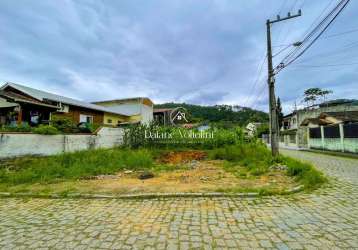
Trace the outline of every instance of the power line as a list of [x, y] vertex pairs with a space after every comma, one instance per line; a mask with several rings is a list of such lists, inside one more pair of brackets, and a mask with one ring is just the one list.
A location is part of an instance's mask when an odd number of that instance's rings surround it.
[[262, 97], [265, 92], [266, 88], [266, 82], [264, 82], [264, 85], [263, 83], [261, 90], [260, 88], [259, 94], [256, 98], [252, 104], [255, 104], [252, 106], [250, 105], [251, 108], [254, 109], [257, 107], [258, 103], [258, 102]]
[[357, 41], [350, 43], [342, 47], [337, 50], [329, 51], [317, 54], [310, 57], [303, 59], [305, 60], [300, 60], [300, 62], [304, 62], [312, 60], [317, 58], [321, 59], [323, 57], [328, 57], [335, 56], [339, 55], [343, 53], [352, 52], [351, 49], [358, 46], [358, 41]]
[[358, 62], [351, 62], [353, 63], [349, 63], [335, 64], [319, 65], [306, 65], [302, 64], [304, 65], [299, 64], [293, 65], [296, 67], [308, 67], [312, 68], [325, 67], [332, 67], [345, 66], [358, 65]]
[[[283, 27], [282, 26], [282, 30], [285, 30], [285, 34], [284, 32], [282, 43], [285, 43], [287, 39], [288, 33], [290, 32], [291, 28], [295, 25], [297, 20], [296, 19], [291, 22], [285, 23]], [[299, 0], [295, 0], [291, 6], [288, 11], [291, 12], [293, 12], [294, 9], [298, 1]], [[282, 36], [282, 34], [281, 32], [277, 40], [280, 40]]]
[[[265, 62], [267, 58], [267, 55], [265, 51], [260, 64], [258, 64], [257, 73], [257, 77], [253, 80], [251, 89], [249, 93], [250, 93], [245, 99], [243, 106], [249, 106], [251, 99], [256, 95], [252, 96], [252, 95], [254, 92], [259, 81], [263, 68]], [[286, 4], [287, 0], [283, 0], [283, 1], [280, 7], [277, 11], [281, 12], [282, 11], [285, 4]], [[267, 16], [270, 12], [270, 9], [268, 8], [267, 7], [266, 14]]]
[[256, 89], [260, 90], [254, 95], [254, 100], [253, 98], [248, 106], [250, 107], [254, 105], [255, 105], [255, 104], [260, 97], [261, 93], [266, 87], [266, 80], [264, 79], [262, 79]]
[[[326, 7], [322, 10], [320, 14], [312, 23], [303, 36], [304, 38], [301, 45], [296, 48], [295, 48], [290, 52], [288, 54], [283, 60], [284, 60], [295, 54], [303, 45], [303, 43], [311, 37], [318, 28], [322, 26], [322, 23], [329, 17], [327, 16], [310, 32], [309, 32], [313, 26], [321, 17], [325, 12], [331, 4], [334, 1], [332, 0], [331, 0]], [[332, 14], [332, 11], [331, 12]]]
[[314, 25], [323, 15], [330, 6], [335, 0], [331, 0], [322, 10], [315, 20], [313, 21], [309, 27], [304, 35], [304, 38], [309, 32], [309, 31]]
[[272, 56], [274, 57], [280, 54], [291, 46], [293, 45], [287, 45], [287, 46], [279, 51]]
[[[338, 16], [344, 9], [350, 1], [351, 0], [342, 0], [342, 1], [338, 3], [336, 7], [314, 28], [313, 31], [308, 34], [303, 40], [301, 44], [297, 49], [292, 52], [287, 56], [284, 59], [280, 64], [280, 66], [277, 72], [276, 73], [280, 71], [285, 67], [286, 67], [291, 64], [304, 54], [321, 36], [336, 19]], [[308, 41], [309, 41], [311, 37], [313, 37], [314, 33], [320, 29], [327, 20], [329, 20], [328, 22], [313, 40], [304, 48], [303, 47], [303, 44]], [[330, 19], [328, 18], [333, 15], [333, 18]], [[298, 51], [303, 48], [301, 52]], [[290, 59], [289, 58], [293, 57], [293, 59], [288, 60]], [[285, 61], [286, 60], [289, 62], [285, 63]]]
[[246, 99], [244, 103], [246, 104], [244, 106], [248, 105], [249, 101], [251, 100], [251, 96], [260, 78], [263, 68], [263, 66], [266, 60], [267, 56], [266, 54], [265, 54], [260, 65], [258, 69], [257, 76], [253, 82], [252, 88], [251, 89], [250, 94]]
[[278, 12], [279, 14], [280, 15], [283, 10], [283, 9], [285, 6], [287, 2], [287, 0], [283, 0], [283, 1], [280, 8]]
[[[284, 0], [278, 12], [278, 15], [280, 15], [286, 5], [287, 1], [288, 0]], [[277, 36], [275, 40], [276, 43], [279, 39], [281, 35], [281, 33], [283, 29], [283, 28], [284, 27], [280, 26], [278, 31], [277, 32], [278, 35]]]
[[354, 32], [358, 32], [358, 29], [351, 29], [353, 30], [349, 30], [344, 32], [337, 33], [330, 35], [324, 36], [320, 39], [326, 39], [339, 36], [349, 34]]
[[285, 65], [287, 66], [294, 62], [295, 61], [307, 51], [319, 38], [327, 29], [333, 22], [337, 17], [343, 10], [349, 2], [349, 0], [348, 0], [339, 11], [333, 18], [324, 28], [317, 36], [317, 37], [313, 39], [311, 43], [301, 52], [294, 58]]
[[272, 45], [273, 49], [275, 47], [284, 47], [292, 45], [293, 44], [280, 44], [278, 45]]

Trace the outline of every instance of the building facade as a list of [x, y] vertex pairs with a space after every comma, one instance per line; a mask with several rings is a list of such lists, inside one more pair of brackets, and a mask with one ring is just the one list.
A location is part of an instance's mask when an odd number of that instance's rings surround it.
[[71, 120], [74, 124], [85, 123], [102, 124], [116, 126], [126, 123], [149, 122], [153, 116], [152, 110], [153, 104], [148, 98], [143, 98], [123, 99], [121, 108], [115, 108], [118, 106], [107, 102], [100, 102], [102, 105], [93, 104], [54, 94], [28, 87], [23, 85], [12, 83], [7, 83], [0, 88], [0, 125], [14, 125], [27, 124], [31, 126], [36, 126], [42, 124], [49, 124], [51, 120], [56, 118], [61, 119], [66, 119]]
[[323, 120], [320, 118], [322, 113], [329, 113], [336, 112], [344, 114], [345, 113], [358, 111], [358, 100], [345, 100], [341, 99], [323, 103], [315, 106], [299, 110], [287, 115], [284, 117], [282, 127], [280, 133], [280, 143], [289, 146], [293, 146], [301, 148], [308, 148], [308, 143], [309, 133], [308, 135], [309, 128], [321, 125], [325, 125]]
[[[101, 106], [122, 114], [129, 118], [125, 122], [132, 123], [150, 124], [153, 120], [153, 108], [154, 104], [149, 98], [143, 97], [135, 97], [137, 98], [120, 99], [94, 102], [93, 104]], [[119, 121], [119, 118], [114, 120], [112, 115], [108, 114], [105, 114], [104, 119], [104, 124], [110, 125]]]

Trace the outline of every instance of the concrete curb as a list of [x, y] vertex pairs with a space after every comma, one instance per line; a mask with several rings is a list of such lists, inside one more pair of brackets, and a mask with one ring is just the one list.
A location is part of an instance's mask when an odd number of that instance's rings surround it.
[[[68, 198], [71, 199], [146, 199], [169, 198], [201, 198], [220, 197], [243, 198], [251, 198], [263, 196], [267, 196], [267, 194], [261, 194], [256, 192], [248, 193], [222, 193], [218, 192], [204, 193], [150, 193], [138, 194], [116, 195], [95, 194], [75, 193], [70, 193], [65, 195], [59, 194], [46, 194], [24, 193], [18, 193], [0, 192], [0, 198], [35, 198], [58, 199]], [[287, 195], [299, 192], [303, 190], [305, 186], [300, 185], [277, 195]]]

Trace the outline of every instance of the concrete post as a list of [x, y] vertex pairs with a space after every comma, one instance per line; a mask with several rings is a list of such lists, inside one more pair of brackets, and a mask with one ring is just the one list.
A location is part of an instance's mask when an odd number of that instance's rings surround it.
[[341, 149], [343, 153], [345, 151], [344, 140], [344, 127], [342, 123], [340, 123], [339, 126], [340, 137], [341, 145]]
[[310, 129], [311, 128], [307, 127], [307, 146], [309, 150], [310, 148]]
[[322, 149], [325, 149], [325, 144], [324, 131], [324, 127], [322, 126], [320, 126], [321, 134], [321, 139]]

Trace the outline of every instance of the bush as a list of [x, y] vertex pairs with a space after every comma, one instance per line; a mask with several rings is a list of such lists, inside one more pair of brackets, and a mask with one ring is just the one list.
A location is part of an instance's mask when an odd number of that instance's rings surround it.
[[5, 132], [31, 132], [31, 127], [26, 123], [22, 123], [24, 124], [18, 125], [10, 126], [12, 125], [2, 126], [0, 129], [0, 131]]
[[269, 125], [265, 123], [265, 124], [260, 125], [257, 129], [256, 134], [257, 138], [262, 138], [262, 135], [265, 134], [269, 134]]
[[48, 135], [54, 135], [59, 134], [59, 131], [54, 127], [50, 125], [40, 125], [40, 126], [33, 129], [32, 132], [37, 134]]
[[84, 133], [92, 133], [96, 132], [96, 130], [101, 126], [97, 124], [87, 123], [81, 123], [77, 126], [79, 131], [79, 132]]
[[60, 131], [64, 133], [78, 133], [79, 131], [75, 123], [72, 122], [72, 120], [65, 118], [61, 118], [54, 116], [52, 120], [51, 121], [51, 125], [57, 129], [59, 131]]
[[78, 126], [71, 120], [67, 118], [57, 117], [55, 115], [51, 121], [51, 125], [57, 129], [59, 131], [63, 133], [93, 133], [101, 126], [98, 124], [82, 123]]

